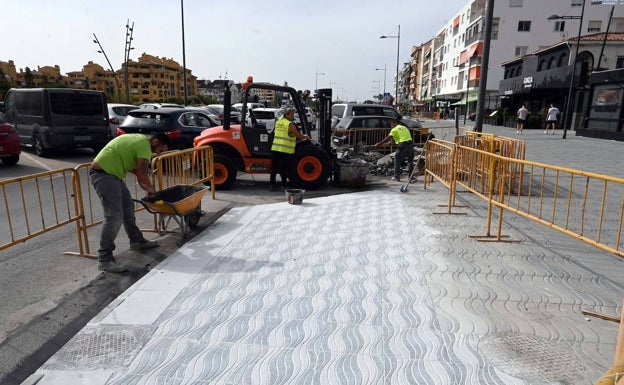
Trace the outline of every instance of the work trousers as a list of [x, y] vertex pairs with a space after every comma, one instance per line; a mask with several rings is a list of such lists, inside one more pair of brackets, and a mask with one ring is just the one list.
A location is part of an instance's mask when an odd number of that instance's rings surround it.
[[402, 142], [397, 145], [397, 150], [395, 154], [394, 165], [394, 175], [397, 180], [401, 179], [400, 178], [401, 172], [401, 166], [404, 159], [406, 159], [408, 164], [408, 178], [411, 173], [413, 169], [413, 165], [414, 153], [413, 144], [410, 140], [405, 142]]
[[134, 203], [131, 195], [124, 181], [112, 175], [102, 171], [92, 171], [90, 173], [90, 180], [102, 204], [104, 218], [100, 236], [100, 246], [98, 252], [98, 258], [100, 262], [109, 262], [113, 260], [113, 252], [115, 249], [115, 241], [122, 224], [127, 234], [131, 244], [138, 244], [144, 239], [142, 234], [136, 224], [136, 220], [134, 210]]

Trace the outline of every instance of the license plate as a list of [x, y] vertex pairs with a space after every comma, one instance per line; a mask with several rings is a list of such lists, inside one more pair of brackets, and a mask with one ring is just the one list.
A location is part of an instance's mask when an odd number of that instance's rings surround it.
[[88, 141], [92, 139], [92, 137], [90, 136], [74, 136], [74, 140], [77, 141]]

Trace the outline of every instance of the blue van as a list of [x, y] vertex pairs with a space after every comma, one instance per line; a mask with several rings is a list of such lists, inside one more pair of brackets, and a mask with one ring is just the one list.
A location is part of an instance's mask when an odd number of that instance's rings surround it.
[[19, 136], [21, 144], [33, 147], [37, 155], [46, 156], [55, 151], [60, 151], [75, 148], [90, 148], [97, 152], [107, 144], [112, 137], [109, 129], [107, 104], [105, 94], [101, 91], [64, 88], [47, 88], [17, 89], [13, 88], [6, 92], [3, 109], [5, 120], [14, 125]]

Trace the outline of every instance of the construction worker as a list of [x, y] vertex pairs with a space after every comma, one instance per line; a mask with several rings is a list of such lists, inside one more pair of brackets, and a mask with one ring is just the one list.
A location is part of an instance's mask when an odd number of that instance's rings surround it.
[[282, 183], [282, 188], [286, 187], [288, 174], [286, 173], [291, 162], [292, 156], [295, 152], [296, 143], [296, 139], [306, 140], [311, 138], [309, 136], [301, 134], [294, 123], [295, 109], [290, 107], [284, 109], [284, 115], [279, 118], [275, 124], [275, 134], [271, 148], [272, 154], [272, 160], [270, 178], [270, 191], [276, 191], [276, 175], [279, 171]]
[[395, 119], [391, 123], [391, 130], [388, 136], [381, 141], [375, 144], [374, 147], [378, 147], [383, 144], [393, 139], [397, 145], [397, 149], [394, 160], [394, 175], [391, 180], [394, 181], [400, 181], [401, 169], [401, 165], [405, 157], [408, 164], [408, 175], [411, 175], [413, 168], [414, 151], [412, 137], [408, 128], [403, 125], [400, 121]]

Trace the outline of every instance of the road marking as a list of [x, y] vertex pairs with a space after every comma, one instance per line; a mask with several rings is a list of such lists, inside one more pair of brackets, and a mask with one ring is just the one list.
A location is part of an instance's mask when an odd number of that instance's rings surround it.
[[44, 163], [40, 161], [33, 155], [26, 153], [22, 151], [22, 153], [21, 155], [26, 157], [31, 161], [35, 163], [42, 168], [48, 171], [52, 171], [53, 169]]

